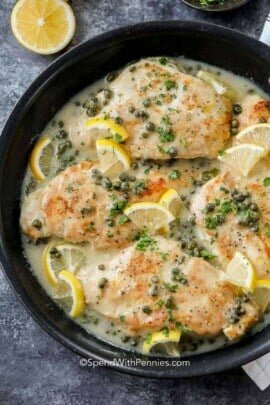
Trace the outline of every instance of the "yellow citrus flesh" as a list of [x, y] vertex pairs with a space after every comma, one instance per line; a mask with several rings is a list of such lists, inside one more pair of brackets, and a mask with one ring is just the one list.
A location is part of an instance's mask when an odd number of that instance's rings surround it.
[[40, 139], [36, 144], [31, 154], [29, 162], [30, 168], [35, 179], [40, 181], [44, 181], [48, 176], [50, 172], [51, 162], [53, 157], [54, 151], [50, 138], [45, 137]]
[[250, 126], [244, 129], [235, 137], [235, 141], [242, 144], [245, 143], [252, 144], [263, 147], [268, 153], [270, 150], [270, 124], [268, 123], [260, 123], [262, 124], [258, 124]]
[[14, 34], [19, 43], [31, 51], [42, 54], [53, 54], [63, 49], [71, 40], [74, 35], [76, 25], [74, 15], [70, 6], [64, 0], [19, 0], [13, 8], [11, 16], [11, 26]]
[[97, 139], [101, 137], [102, 135], [103, 139], [106, 135], [111, 138], [119, 142], [125, 141], [129, 136], [128, 132], [126, 131], [124, 127], [116, 123], [114, 120], [99, 117], [95, 118], [91, 118], [86, 121], [86, 127], [96, 132], [94, 137]]
[[181, 210], [182, 204], [181, 199], [179, 195], [175, 189], [168, 189], [161, 197], [159, 201], [159, 204], [170, 211], [175, 217], [179, 217]]
[[49, 283], [54, 286], [57, 286], [59, 273], [63, 270], [67, 270], [72, 273], [74, 273], [82, 267], [85, 262], [85, 255], [83, 249], [77, 246], [70, 244], [66, 243], [60, 244], [51, 243], [46, 246], [43, 255], [43, 259], [44, 273]]
[[225, 271], [225, 279], [235, 286], [242, 288], [246, 291], [253, 292], [255, 288], [256, 280], [256, 274], [254, 269], [252, 265], [248, 259], [241, 253], [237, 252], [233, 258], [229, 263]]
[[111, 140], [105, 139], [98, 139], [96, 142], [96, 148], [101, 170], [104, 173], [108, 175], [113, 175], [120, 172], [124, 170], [129, 170], [131, 165], [131, 160], [124, 148], [117, 143]]
[[251, 144], [242, 144], [240, 145], [234, 146], [230, 148], [225, 150], [223, 155], [218, 157], [219, 160], [226, 165], [228, 165], [231, 169], [235, 170], [244, 176], [247, 177], [249, 173], [259, 160], [265, 156], [267, 152], [265, 149], [260, 146], [255, 145]]
[[79, 280], [77, 279], [75, 275], [65, 270], [64, 270], [60, 272], [59, 276], [59, 280], [66, 283], [67, 285], [70, 289], [70, 293], [72, 300], [72, 306], [70, 310], [70, 316], [74, 318], [80, 316], [83, 311], [85, 306], [85, 302], [83, 289], [81, 284]]
[[262, 312], [266, 312], [264, 311], [269, 307], [270, 303], [270, 280], [264, 279], [260, 280], [257, 280], [255, 284], [254, 299], [257, 304]]
[[149, 354], [151, 350], [152, 349], [157, 345], [163, 344], [166, 350], [166, 344], [173, 343], [177, 344], [180, 340], [181, 336], [181, 330], [175, 329], [173, 329], [166, 332], [166, 333], [163, 331], [159, 331], [152, 334], [149, 334], [146, 338], [143, 344], [143, 349], [142, 349], [144, 354]]
[[175, 218], [173, 214], [169, 210], [158, 203], [150, 202], [142, 202], [138, 203], [134, 203], [124, 210], [125, 215], [129, 217], [131, 221], [135, 223], [138, 227], [142, 228], [146, 227], [149, 232], [153, 233], [159, 230], [163, 229], [167, 229], [170, 222], [172, 222]]

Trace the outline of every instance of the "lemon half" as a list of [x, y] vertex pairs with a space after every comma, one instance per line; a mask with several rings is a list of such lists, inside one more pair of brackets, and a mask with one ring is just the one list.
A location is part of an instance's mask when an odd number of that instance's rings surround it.
[[264, 311], [269, 307], [270, 303], [270, 280], [263, 279], [261, 280], [257, 280], [255, 286], [254, 297], [255, 301], [259, 307], [262, 312], [266, 312]]
[[51, 142], [50, 138], [45, 137], [39, 139], [34, 148], [31, 154], [29, 162], [30, 168], [34, 177], [39, 181], [43, 181], [50, 175], [51, 169], [51, 165], [54, 154], [54, 148]]
[[[179, 355], [179, 350], [176, 346], [180, 340], [181, 336], [181, 330], [177, 329], [171, 329], [173, 330], [169, 330], [166, 334], [164, 331], [160, 331], [156, 332], [151, 335], [148, 336], [145, 340], [143, 344], [143, 349], [142, 349], [144, 354], [149, 354], [152, 349], [156, 346], [161, 344], [164, 345], [166, 352], [171, 355], [172, 353], [172, 348], [173, 350], [175, 355]], [[174, 343], [174, 347], [169, 345]], [[166, 351], [166, 347], [167, 345], [167, 349]], [[167, 352], [170, 351], [170, 353]]]
[[76, 317], [80, 316], [83, 311], [85, 306], [85, 302], [83, 289], [81, 284], [74, 274], [73, 274], [68, 271], [64, 270], [60, 272], [59, 276], [59, 280], [67, 285], [66, 286], [66, 287], [72, 300], [72, 304], [71, 306], [69, 315], [72, 317]]
[[226, 268], [225, 273], [225, 280], [238, 287], [242, 288], [247, 291], [253, 292], [255, 288], [256, 278], [255, 270], [249, 260], [241, 253], [237, 252], [233, 258], [229, 263]]
[[236, 142], [241, 144], [245, 143], [252, 144], [263, 147], [268, 153], [270, 150], [270, 124], [266, 123], [260, 123], [262, 124], [258, 124], [250, 126], [242, 130], [235, 138]]
[[129, 170], [131, 165], [131, 160], [124, 148], [117, 143], [111, 140], [105, 139], [100, 139], [96, 141], [96, 148], [101, 170], [104, 173], [108, 175], [113, 175], [121, 173], [124, 170]]
[[180, 197], [178, 193], [175, 189], [168, 189], [161, 197], [159, 201], [159, 204], [170, 211], [175, 217], [179, 217], [181, 210], [182, 206], [182, 202]]
[[146, 227], [148, 231], [153, 233], [159, 230], [163, 229], [167, 229], [170, 222], [172, 222], [175, 218], [173, 214], [169, 210], [158, 203], [152, 202], [141, 202], [137, 203], [134, 203], [124, 210], [125, 215], [129, 217], [131, 221], [141, 228]]
[[45, 275], [50, 284], [57, 287], [59, 273], [63, 270], [67, 270], [72, 273], [74, 273], [78, 270], [84, 265], [86, 257], [83, 249], [78, 246], [66, 243], [60, 244], [51, 243], [47, 245], [44, 251], [43, 256], [43, 263]]
[[230, 168], [239, 172], [244, 176], [247, 177], [249, 173], [259, 160], [265, 156], [267, 152], [265, 149], [260, 146], [255, 145], [251, 144], [243, 144], [234, 146], [226, 150], [222, 156], [218, 156], [218, 159], [226, 165], [228, 165]]
[[11, 16], [11, 28], [18, 42], [26, 48], [34, 52], [42, 54], [52, 54], [58, 52], [68, 45], [74, 35], [76, 24], [74, 15], [70, 6], [64, 0], [19, 0], [13, 8]]
[[102, 136], [103, 138], [107, 136], [110, 137], [114, 138], [115, 141], [121, 142], [127, 139], [129, 136], [128, 132], [126, 131], [124, 127], [116, 123], [114, 120], [99, 117], [95, 118], [91, 118], [87, 120], [85, 125], [89, 129], [93, 130], [95, 134], [94, 137], [96, 139], [101, 137]]

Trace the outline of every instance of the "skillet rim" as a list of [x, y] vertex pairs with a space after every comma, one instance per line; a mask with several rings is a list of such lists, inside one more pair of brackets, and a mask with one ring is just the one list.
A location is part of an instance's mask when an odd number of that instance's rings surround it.
[[[137, 37], [142, 37], [146, 34], [161, 32], [164, 34], [168, 31], [179, 30], [185, 32], [207, 33], [215, 35], [219, 40], [235, 42], [244, 47], [250, 48], [257, 57], [270, 60], [270, 48], [256, 40], [231, 29], [198, 21], [184, 21], [174, 20], [172, 21], [150, 21], [129, 25], [109, 31], [94, 37], [72, 48], [48, 65], [33, 82], [23, 94], [9, 115], [4, 125], [0, 139], [0, 195], [2, 191], [2, 181], [5, 164], [5, 151], [14, 135], [17, 127], [34, 96], [45, 87], [47, 82], [73, 64], [74, 60], [79, 61], [87, 50], [91, 49], [96, 51], [109, 45], [111, 41], [124, 41], [128, 38]], [[227, 370], [244, 364], [270, 351], [270, 325], [261, 332], [258, 332], [251, 342], [241, 342], [227, 348], [183, 359], [192, 361], [190, 368], [167, 368], [135, 366], [130, 367], [122, 364], [110, 367], [122, 372], [148, 377], [165, 378], [172, 378], [198, 376]], [[0, 222], [0, 260], [4, 275], [22, 304], [43, 329], [74, 352], [84, 357], [104, 361], [111, 361], [113, 357], [107, 352], [120, 350], [123, 355], [130, 358], [142, 357], [133, 353], [111, 346], [106, 351], [106, 344], [100, 340], [101, 349], [96, 352], [86, 349], [78, 344], [56, 325], [49, 320], [36, 308], [17, 277], [10, 264], [4, 248], [3, 220], [1, 215]], [[261, 336], [263, 341], [257, 347], [256, 342]], [[207, 363], [205, 357], [210, 358]], [[152, 360], [159, 359], [153, 356]], [[197, 363], [193, 367], [192, 363]]]

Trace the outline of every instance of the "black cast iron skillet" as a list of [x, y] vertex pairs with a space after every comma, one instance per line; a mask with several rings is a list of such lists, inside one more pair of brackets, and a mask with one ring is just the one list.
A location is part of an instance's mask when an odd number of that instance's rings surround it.
[[[43, 328], [58, 340], [83, 357], [109, 361], [116, 359], [137, 361], [146, 358], [107, 344], [90, 335], [67, 318], [47, 296], [31, 273], [22, 252], [19, 227], [18, 223], [21, 186], [34, 137], [38, 133], [42, 131], [45, 125], [70, 97], [107, 73], [141, 57], [160, 55], [176, 56], [181, 55], [225, 68], [243, 76], [251, 78], [266, 91], [270, 91], [269, 84], [270, 48], [237, 32], [216, 26], [197, 22], [172, 22], [149, 22], [115, 30], [92, 39], [69, 51], [54, 62], [38, 77], [18, 102], [7, 121], [0, 139], [0, 260], [7, 277], [21, 301]], [[135, 374], [154, 377], [187, 377], [222, 371], [248, 362], [270, 351], [270, 326], [254, 336], [248, 336], [235, 345], [212, 352], [189, 357], [190, 367], [180, 367], [175, 365], [172, 359], [167, 360], [168, 366], [134, 364], [130, 365], [119, 364], [115, 367], [119, 370]]]

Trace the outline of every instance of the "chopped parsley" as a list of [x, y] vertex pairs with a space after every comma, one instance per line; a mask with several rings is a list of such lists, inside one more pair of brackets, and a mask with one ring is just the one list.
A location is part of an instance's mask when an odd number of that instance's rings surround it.
[[119, 224], [121, 225], [125, 224], [125, 223], [130, 221], [128, 217], [129, 216], [123, 215], [119, 218]]
[[115, 133], [114, 136], [114, 141], [118, 143], [119, 143], [123, 142], [123, 138], [122, 137], [119, 133]]
[[169, 174], [169, 178], [172, 180], [175, 180], [181, 177], [181, 174], [179, 170], [174, 170]]
[[148, 248], [152, 251], [156, 248], [157, 242], [155, 239], [143, 232], [139, 237], [139, 238], [136, 244], [136, 250], [142, 251], [146, 251]]
[[111, 207], [109, 212], [111, 217], [114, 217], [122, 213], [127, 204], [127, 201], [123, 199], [119, 199], [119, 201], [113, 193], [110, 197], [112, 199], [113, 203]]
[[124, 322], [125, 320], [125, 315], [120, 315], [119, 318], [121, 322]]
[[166, 289], [170, 292], [175, 293], [177, 291], [178, 287], [178, 285], [165, 282], [163, 284], [165, 288]]
[[200, 251], [200, 257], [201, 257], [206, 260], [211, 260], [217, 257], [216, 256], [216, 255], [213, 254], [203, 249], [203, 250]]
[[172, 80], [166, 80], [164, 83], [165, 86], [167, 90], [170, 90], [176, 88], [177, 86], [176, 82]]
[[270, 228], [265, 231], [265, 236], [269, 238], [270, 238]]
[[159, 138], [162, 143], [168, 142], [172, 142], [174, 139], [175, 138], [173, 133], [172, 133], [171, 129], [167, 129], [160, 127], [158, 129]]
[[159, 63], [162, 65], [166, 65], [168, 61], [169, 60], [165, 57], [160, 57], [159, 59]]
[[266, 177], [265, 179], [264, 177], [263, 184], [266, 188], [267, 187], [270, 186], [270, 177]]

